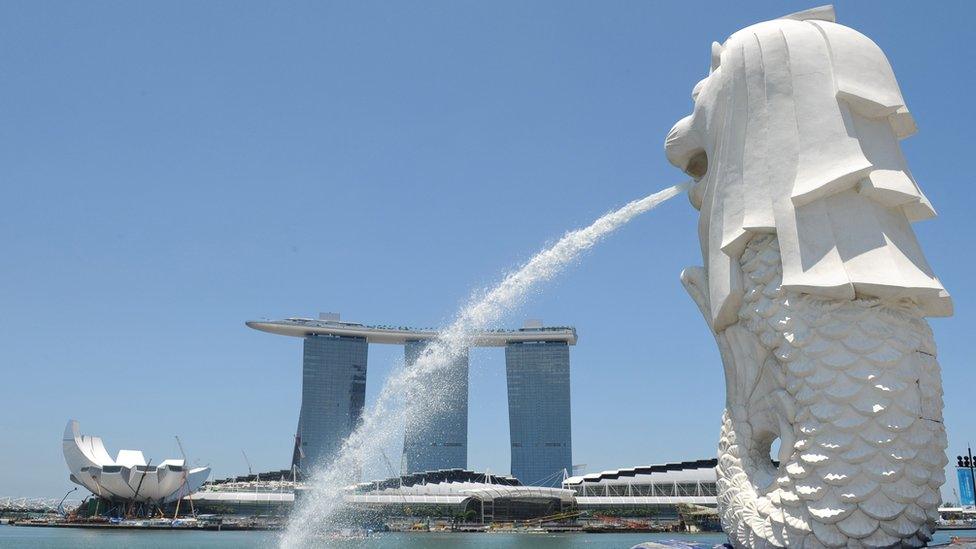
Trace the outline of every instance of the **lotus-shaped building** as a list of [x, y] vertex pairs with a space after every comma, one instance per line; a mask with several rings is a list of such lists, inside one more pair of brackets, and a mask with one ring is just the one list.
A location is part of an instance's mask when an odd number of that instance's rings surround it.
[[210, 467], [188, 468], [182, 459], [167, 459], [156, 465], [147, 462], [140, 450], [120, 450], [114, 460], [108, 454], [100, 437], [81, 435], [78, 421], [70, 420], [66, 426], [63, 437], [63, 454], [71, 474], [70, 479], [100, 497], [111, 500], [163, 504], [175, 501], [198, 490], [210, 475]]

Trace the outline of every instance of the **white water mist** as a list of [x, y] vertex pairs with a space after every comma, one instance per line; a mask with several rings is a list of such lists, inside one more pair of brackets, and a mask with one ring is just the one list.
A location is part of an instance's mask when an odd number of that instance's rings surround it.
[[[472, 336], [500, 320], [503, 315], [521, 303], [534, 287], [551, 279], [583, 252], [636, 216], [649, 210], [687, 189], [690, 181], [663, 190], [628, 204], [599, 218], [588, 227], [568, 232], [556, 243], [538, 253], [518, 269], [508, 275], [493, 289], [475, 298], [459, 312], [454, 322], [440, 332], [438, 338], [432, 341], [414, 362], [395, 372], [387, 378], [374, 405], [363, 413], [360, 426], [345, 440], [335, 460], [313, 471], [309, 488], [292, 512], [287, 529], [281, 539], [282, 548], [299, 547], [314, 539], [315, 534], [329, 529], [331, 520], [342, 505], [342, 488], [360, 481], [359, 476], [366, 462], [378, 456], [401, 432], [402, 419], [411, 412], [403, 409], [404, 396], [428, 381], [431, 373], [450, 366], [471, 344]], [[422, 423], [423, 419], [412, 417], [413, 424]], [[435, 400], [439, 391], [428, 392]], [[431, 410], [429, 402], [424, 410]]]

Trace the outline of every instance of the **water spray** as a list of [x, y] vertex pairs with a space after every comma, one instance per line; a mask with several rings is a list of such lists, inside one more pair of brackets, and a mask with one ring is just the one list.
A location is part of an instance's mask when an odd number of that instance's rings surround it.
[[[476, 296], [457, 314], [456, 319], [429, 344], [414, 362], [391, 374], [385, 382], [374, 405], [363, 414], [360, 424], [349, 436], [331, 462], [319, 465], [313, 470], [308, 491], [296, 503], [281, 541], [281, 546], [287, 548], [303, 546], [318, 533], [332, 529], [332, 520], [343, 503], [342, 488], [359, 482], [359, 473], [367, 461], [378, 455], [399, 433], [399, 423], [389, 418], [402, 418], [413, 413], [410, 409], [400, 410], [406, 400], [403, 395], [428, 380], [431, 373], [449, 367], [470, 345], [473, 334], [494, 324], [505, 314], [520, 304], [534, 287], [553, 278], [582, 253], [635, 217], [654, 208], [691, 187], [692, 180], [668, 188], [628, 204], [599, 218], [587, 227], [568, 232], [553, 245], [539, 252], [518, 269], [510, 273], [496, 286], [482, 295]], [[425, 418], [412, 416], [413, 423], [422, 425]], [[434, 390], [424, 394], [436, 399], [438, 391]]]

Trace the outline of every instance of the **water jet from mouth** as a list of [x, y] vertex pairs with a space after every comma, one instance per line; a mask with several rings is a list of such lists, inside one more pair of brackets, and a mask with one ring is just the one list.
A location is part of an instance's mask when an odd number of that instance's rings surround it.
[[[637, 216], [652, 209], [689, 188], [692, 182], [684, 182], [632, 202], [599, 218], [587, 227], [568, 232], [553, 245], [539, 252], [519, 268], [505, 276], [495, 287], [473, 298], [424, 350], [415, 361], [390, 375], [385, 382], [374, 405], [364, 412], [359, 425], [344, 442], [336, 457], [313, 470], [308, 491], [296, 504], [281, 540], [282, 548], [300, 547], [313, 540], [316, 534], [334, 528], [332, 521], [343, 505], [342, 488], [361, 481], [358, 477], [366, 462], [381, 454], [383, 448], [390, 444], [400, 432], [398, 422], [390, 419], [406, 417], [415, 412], [404, 406], [406, 393], [429, 381], [431, 373], [448, 367], [470, 346], [473, 335], [499, 321], [502, 316], [522, 303], [531, 290], [559, 273], [582, 253]], [[428, 400], [422, 408], [428, 414], [439, 407]], [[442, 391], [432, 390], [424, 393], [435, 400]], [[422, 424], [424, 418], [410, 417], [414, 425]]]

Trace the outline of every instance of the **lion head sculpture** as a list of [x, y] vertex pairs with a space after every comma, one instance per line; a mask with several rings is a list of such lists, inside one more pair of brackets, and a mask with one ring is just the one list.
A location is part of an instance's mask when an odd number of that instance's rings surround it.
[[780, 240], [785, 288], [833, 298], [852, 299], [856, 296], [905, 297], [915, 300], [929, 316], [951, 316], [951, 299], [929, 267], [909, 224], [936, 215], [906, 166], [898, 141], [917, 131], [884, 52], [872, 41], [857, 31], [835, 23], [833, 7], [828, 6], [753, 25], [731, 35], [724, 44], [712, 43], [710, 74], [693, 88], [694, 113], [678, 122], [666, 138], [666, 153], [670, 162], [699, 180], [691, 192], [692, 205], [701, 210], [699, 233], [710, 281], [709, 294], [713, 330], [732, 323], [741, 298], [741, 283], [729, 265], [737, 260], [751, 234], [775, 232]]

